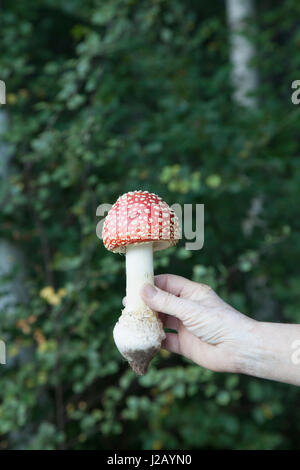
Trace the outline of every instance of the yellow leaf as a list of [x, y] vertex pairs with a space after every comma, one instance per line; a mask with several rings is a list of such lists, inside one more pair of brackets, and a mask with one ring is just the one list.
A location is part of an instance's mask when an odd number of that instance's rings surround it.
[[208, 186], [214, 189], [220, 186], [222, 180], [220, 175], [216, 174], [212, 174], [206, 178], [206, 182], [207, 186]]
[[160, 355], [164, 358], [168, 358], [171, 354], [170, 352], [164, 349], [161, 349], [160, 351]]
[[43, 288], [40, 292], [40, 297], [46, 299], [51, 295], [55, 294], [54, 293], [54, 291], [53, 287], [49, 286], [47, 286]]
[[7, 102], [8, 104], [12, 104], [12, 105], [16, 103], [17, 101], [17, 96], [13, 93], [8, 93], [7, 96]]
[[61, 298], [67, 295], [67, 290], [64, 288], [60, 288], [57, 293], [57, 295]]

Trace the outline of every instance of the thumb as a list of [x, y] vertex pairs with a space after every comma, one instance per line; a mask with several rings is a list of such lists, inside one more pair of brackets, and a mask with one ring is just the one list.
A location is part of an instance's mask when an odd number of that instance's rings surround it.
[[144, 301], [151, 309], [174, 316], [180, 320], [184, 322], [194, 309], [194, 305], [193, 302], [186, 299], [179, 298], [174, 295], [160, 289], [150, 284], [146, 284], [141, 290], [141, 294]]

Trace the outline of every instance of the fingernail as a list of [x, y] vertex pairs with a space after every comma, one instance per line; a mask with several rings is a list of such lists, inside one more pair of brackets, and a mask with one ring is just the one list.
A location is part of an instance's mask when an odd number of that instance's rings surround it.
[[142, 292], [146, 297], [150, 298], [154, 297], [157, 293], [157, 289], [152, 285], [150, 284], [146, 284], [143, 288]]

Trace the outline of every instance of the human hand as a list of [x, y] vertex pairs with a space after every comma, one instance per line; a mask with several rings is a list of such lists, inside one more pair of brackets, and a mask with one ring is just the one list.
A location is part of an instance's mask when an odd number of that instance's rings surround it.
[[173, 329], [178, 333], [167, 333], [161, 348], [183, 355], [200, 365], [214, 371], [240, 372], [240, 360], [245, 357], [245, 351], [253, 350], [254, 335], [253, 330], [258, 322], [240, 313], [221, 299], [209, 286], [191, 281], [179, 276], [167, 274], [155, 276], [155, 287], [147, 283], [142, 290], [142, 296], [145, 303], [152, 309], [158, 312], [165, 328]]

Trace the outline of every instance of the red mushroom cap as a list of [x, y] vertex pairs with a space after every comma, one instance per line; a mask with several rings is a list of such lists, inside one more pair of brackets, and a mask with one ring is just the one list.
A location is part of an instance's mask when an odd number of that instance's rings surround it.
[[107, 215], [103, 228], [102, 236], [105, 247], [109, 250], [114, 252], [125, 253], [128, 245], [152, 242], [154, 251], [162, 250], [176, 244], [179, 239], [179, 222], [175, 213], [160, 197], [153, 193], [146, 191], [129, 192], [120, 196]]

